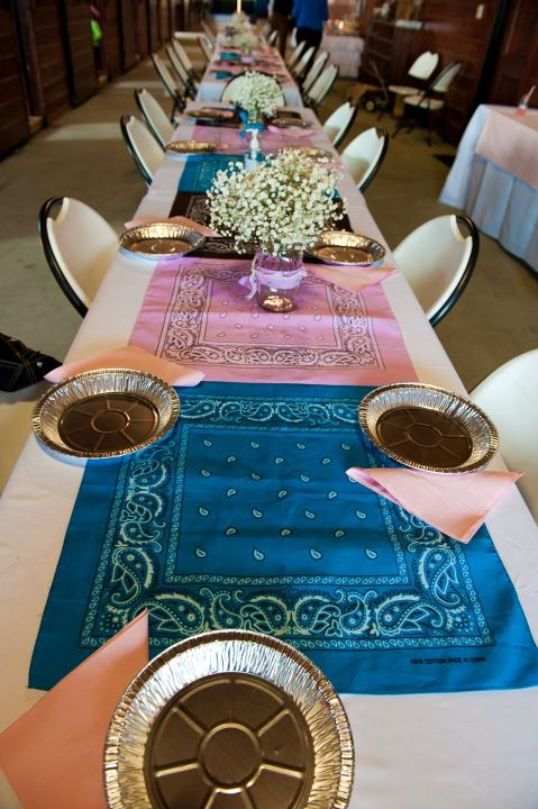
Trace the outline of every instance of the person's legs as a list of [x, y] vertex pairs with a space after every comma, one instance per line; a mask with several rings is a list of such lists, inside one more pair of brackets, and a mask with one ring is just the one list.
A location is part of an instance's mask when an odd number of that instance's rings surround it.
[[271, 26], [272, 30], [276, 30], [278, 32], [279, 40], [279, 49], [283, 58], [285, 59], [287, 38], [288, 34], [289, 24], [287, 15], [275, 12], [271, 16]]
[[315, 58], [316, 52], [321, 42], [322, 36], [322, 32], [323, 31], [309, 28], [298, 28], [296, 36], [297, 42], [305, 41], [305, 52], [310, 47], [314, 47], [314, 51], [310, 60], [304, 72], [304, 76], [308, 72]]

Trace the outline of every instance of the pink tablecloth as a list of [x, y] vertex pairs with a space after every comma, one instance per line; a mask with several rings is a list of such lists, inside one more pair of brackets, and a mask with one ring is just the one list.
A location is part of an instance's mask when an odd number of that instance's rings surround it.
[[483, 128], [475, 149], [475, 153], [485, 158], [527, 184], [538, 190], [538, 110], [530, 110], [524, 115], [518, 115], [515, 109], [507, 108], [494, 108], [488, 107], [488, 114]]
[[173, 362], [195, 366], [204, 372], [206, 379], [214, 381], [291, 382], [327, 384], [377, 384], [416, 379], [415, 371], [404, 345], [398, 324], [380, 285], [370, 286], [356, 294], [309, 273], [297, 292], [297, 310], [288, 314], [267, 313], [246, 298], [245, 291], [237, 282], [250, 270], [250, 261], [188, 258], [172, 264], [162, 263], [155, 271], [130, 341]]

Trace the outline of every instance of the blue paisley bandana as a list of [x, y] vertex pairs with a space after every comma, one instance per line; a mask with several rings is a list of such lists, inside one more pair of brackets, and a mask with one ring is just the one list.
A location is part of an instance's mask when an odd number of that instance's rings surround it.
[[170, 436], [141, 453], [119, 461], [88, 463], [74, 509], [33, 655], [29, 685], [48, 689], [142, 610], [149, 610], [151, 654], [190, 635], [220, 628], [241, 628], [271, 634], [295, 645], [318, 664], [339, 691], [381, 694], [515, 688], [538, 684], [538, 655], [514, 590], [485, 528], [467, 546], [454, 541], [363, 487], [348, 481], [344, 471], [351, 466], [378, 466], [388, 462], [367, 443], [357, 424], [357, 408], [367, 388], [295, 385], [202, 383], [199, 387], [181, 390], [181, 418]]

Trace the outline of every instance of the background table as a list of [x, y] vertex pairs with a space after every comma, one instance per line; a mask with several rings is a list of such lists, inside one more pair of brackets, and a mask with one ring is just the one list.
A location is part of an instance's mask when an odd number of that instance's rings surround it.
[[[538, 687], [518, 691], [457, 693], [404, 696], [342, 695], [353, 728], [357, 757], [357, 771], [351, 809], [516, 809], [535, 809], [538, 790]], [[2, 654], [2, 689], [0, 693], [0, 729], [8, 724], [39, 699], [40, 693], [26, 688], [29, 663], [40, 620], [84, 469], [51, 458], [31, 437], [0, 500], [0, 647]], [[118, 253], [111, 266], [69, 352], [68, 361], [84, 358], [127, 343], [151, 278], [154, 263], [132, 260]], [[515, 487], [488, 521], [489, 530], [518, 593], [535, 639], [538, 635], [538, 530]], [[419, 379], [462, 391], [462, 386], [450, 362], [401, 273], [393, 275], [382, 284], [399, 322]], [[135, 215], [168, 215], [185, 162], [165, 158]], [[346, 199], [353, 228], [383, 241], [382, 236], [350, 176], [345, 172], [339, 191]], [[0, 806], [4, 809], [13, 805], [0, 784]], [[183, 123], [177, 137], [188, 137], [193, 125]]]
[[339, 74], [340, 78], [350, 78], [357, 79], [361, 64], [362, 54], [364, 47], [364, 41], [359, 35], [341, 34], [330, 33], [324, 30], [324, 32], [320, 49], [325, 50], [329, 53], [329, 62], [335, 64], [339, 69]]
[[519, 117], [514, 108], [479, 105], [468, 125], [460, 143], [455, 161], [440, 195], [440, 201], [465, 210], [480, 230], [499, 241], [508, 251], [526, 262], [534, 271], [538, 273], [538, 110], [529, 110], [524, 117]]

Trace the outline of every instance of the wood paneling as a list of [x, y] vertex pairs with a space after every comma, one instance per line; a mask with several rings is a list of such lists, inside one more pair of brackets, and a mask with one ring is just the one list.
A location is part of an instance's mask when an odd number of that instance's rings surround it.
[[104, 52], [104, 58], [105, 68], [109, 78], [114, 78], [121, 73], [121, 46], [120, 17], [118, 0], [104, 0], [102, 3], [102, 9]]
[[0, 155], [3, 155], [24, 141], [29, 135], [28, 115], [26, 105], [15, 36], [14, 23], [12, 12], [7, 0], [0, 0]]
[[[532, 85], [538, 85], [538, 0], [514, 0], [510, 5], [504, 35], [501, 42], [497, 64], [488, 98], [492, 103], [512, 105], [517, 105], [522, 96], [527, 93]], [[531, 106], [538, 107], [538, 91], [531, 98]]]
[[141, 58], [147, 55], [149, 50], [149, 24], [148, 17], [147, 0], [135, 0], [136, 30], [136, 36], [137, 50]]
[[158, 16], [159, 18], [158, 7], [159, 0], [147, 0], [148, 6], [148, 15], [150, 43], [150, 49], [152, 52], [157, 51], [161, 44]]
[[137, 0], [119, 0], [121, 41], [121, 64], [124, 71], [133, 67], [139, 61], [139, 52], [137, 42], [136, 20]]
[[159, 14], [160, 36], [161, 42], [167, 42], [170, 38], [171, 34], [170, 15], [170, 5], [169, 0], [160, 0], [159, 5]]
[[401, 83], [405, 81], [407, 71], [419, 51], [421, 31], [396, 27], [392, 21], [387, 21], [371, 17], [362, 58], [361, 80], [377, 84], [377, 80], [371, 66], [372, 61], [376, 63], [380, 72], [386, 83]]
[[64, 50], [62, 46], [63, 38], [63, 31], [60, 16], [60, 10], [57, 0], [36, 0], [31, 7], [33, 27], [40, 75], [41, 79], [45, 106], [45, 115], [49, 120], [54, 118], [70, 107], [70, 94], [66, 61]]
[[73, 104], [80, 104], [94, 93], [97, 85], [95, 69], [95, 63], [90, 24], [90, 15], [89, 4], [83, 0], [63, 0], [65, 12], [69, 71], [68, 76], [71, 87], [71, 99]]

